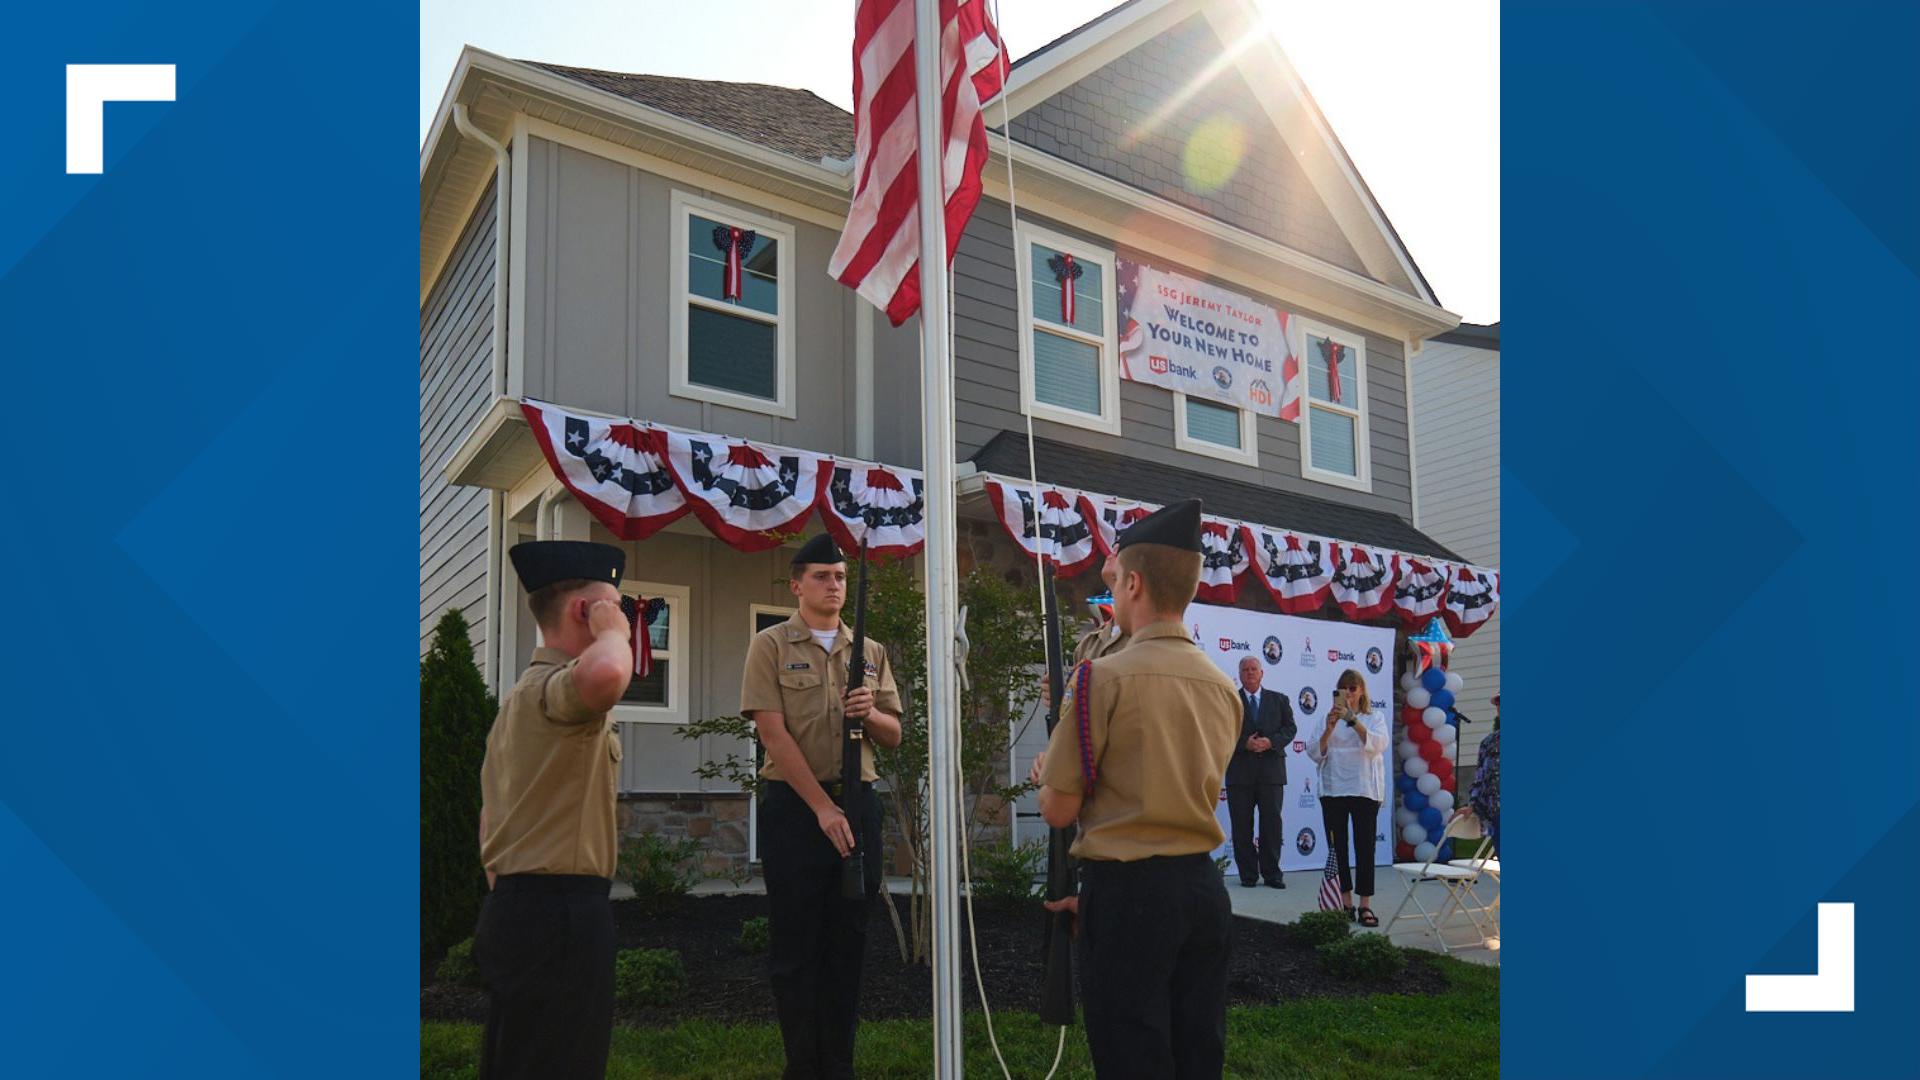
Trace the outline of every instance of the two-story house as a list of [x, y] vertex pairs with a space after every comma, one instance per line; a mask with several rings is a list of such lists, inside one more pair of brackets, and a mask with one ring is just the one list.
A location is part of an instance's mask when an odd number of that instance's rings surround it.
[[[746, 550], [688, 514], [635, 542], [621, 541], [562, 484], [520, 407], [530, 399], [582, 417], [630, 418], [655, 430], [916, 470], [920, 464], [918, 326], [896, 327], [826, 273], [852, 190], [853, 117], [805, 90], [590, 70], [512, 59], [469, 48], [460, 60], [421, 156], [421, 645], [445, 607], [465, 610], [488, 681], [504, 686], [527, 660], [536, 635], [504, 550], [522, 539], [559, 536], [627, 543], [629, 590], [666, 599], [666, 617], [653, 627], [656, 666], [622, 704], [624, 827], [688, 831], [740, 859], [752, 840], [743, 797], [694, 776], [695, 765], [726, 750], [677, 737], [678, 724], [737, 711], [741, 665], [751, 633], [790, 614], [785, 550]], [[985, 194], [955, 257], [954, 354], [962, 571], [983, 563], [1031, 573], [988, 494], [989, 480], [1028, 478], [1028, 418], [1039, 481], [1106, 499], [1159, 503], [1195, 493], [1223, 518], [1442, 561], [1457, 556], [1414, 528], [1409, 387], [1421, 342], [1459, 323], [1440, 305], [1269, 31], [1248, 0], [1134, 0], [1016, 62], [1006, 98], [1009, 156], [996, 103]], [[1293, 418], [1156, 386], [1125, 369], [1121, 292], [1142, 266], [1217, 289], [1235, 305], [1283, 314], [1286, 351], [1305, 367]], [[1069, 611], [1101, 585], [1091, 570], [1061, 583]], [[1277, 611], [1261, 586], [1242, 582], [1233, 603]], [[1051, 272], [1069, 254], [1077, 272]]]

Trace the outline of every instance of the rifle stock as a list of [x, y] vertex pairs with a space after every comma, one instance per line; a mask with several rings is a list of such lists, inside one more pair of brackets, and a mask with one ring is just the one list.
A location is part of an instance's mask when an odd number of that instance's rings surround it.
[[[842, 808], [853, 834], [855, 848], [842, 862], [841, 894], [844, 899], [860, 899], [866, 892], [862, 831], [862, 746], [865, 737], [863, 721], [843, 716]], [[848, 692], [863, 687], [866, 675], [864, 617], [867, 587], [867, 542], [863, 538], [860, 550], [853, 637], [846, 687]]]
[[[1048, 912], [1047, 919], [1045, 970], [1039, 1014], [1044, 1022], [1064, 1027], [1073, 1024], [1075, 1010], [1072, 957], [1072, 916], [1064, 912]], [[1050, 737], [1059, 720], [1066, 675], [1058, 604], [1051, 561], [1042, 560], [1044, 637], [1049, 679], [1049, 699], [1045, 726]], [[1047, 897], [1051, 902], [1076, 894], [1073, 865], [1068, 853], [1075, 836], [1072, 827], [1049, 830]]]

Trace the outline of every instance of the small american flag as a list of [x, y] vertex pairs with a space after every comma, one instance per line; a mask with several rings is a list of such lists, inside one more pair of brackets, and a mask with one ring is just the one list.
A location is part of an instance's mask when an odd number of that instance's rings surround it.
[[[914, 0], [858, 0], [854, 44], [855, 188], [845, 228], [828, 265], [830, 274], [887, 313], [892, 324], [899, 325], [919, 309], [920, 300]], [[938, 0], [942, 143], [941, 170], [948, 259], [981, 196], [981, 173], [989, 153], [982, 105], [1000, 92], [1009, 63], [985, 0]]]
[[1336, 853], [1330, 841], [1328, 847], [1328, 855], [1318, 900], [1320, 910], [1344, 910], [1343, 896], [1339, 874]]

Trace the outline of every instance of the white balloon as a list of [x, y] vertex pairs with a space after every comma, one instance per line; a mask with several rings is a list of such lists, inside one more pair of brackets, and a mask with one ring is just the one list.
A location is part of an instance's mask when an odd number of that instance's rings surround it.
[[1441, 790], [1442, 785], [1438, 776], [1430, 773], [1418, 778], [1416, 786], [1421, 794], [1430, 798], [1437, 792]]
[[1411, 741], [1403, 741], [1398, 744], [1397, 753], [1399, 758], [1404, 761], [1419, 757], [1418, 745]]
[[1396, 830], [1403, 829], [1408, 825], [1416, 823], [1418, 819], [1417, 813], [1403, 806], [1397, 809], [1394, 814], [1394, 822]]
[[1429, 706], [1431, 699], [1430, 693], [1422, 686], [1416, 686], [1406, 692], [1406, 703], [1409, 707], [1419, 710], [1424, 710]]
[[1444, 789], [1437, 790], [1429, 796], [1429, 805], [1438, 810], [1444, 815], [1451, 811], [1455, 804], [1455, 797], [1453, 793]]
[[1414, 861], [1424, 864], [1432, 860], [1436, 852], [1436, 845], [1426, 842], [1417, 843], [1414, 850]]
[[1406, 761], [1403, 767], [1407, 775], [1417, 778], [1428, 774], [1430, 770], [1428, 762], [1424, 758], [1416, 756]]
[[1404, 841], [1410, 844], [1420, 844], [1424, 842], [1426, 837], [1426, 830], [1416, 822], [1404, 826], [1401, 831], [1401, 835]]
[[1409, 691], [1416, 685], [1417, 680], [1414, 674], [1410, 670], [1402, 675], [1400, 682], [1400, 686], [1403, 691]]
[[1430, 729], [1437, 729], [1446, 725], [1446, 711], [1437, 707], [1427, 707], [1422, 714], [1423, 720]]
[[1464, 678], [1456, 672], [1448, 672], [1446, 678], [1446, 688], [1451, 691], [1457, 696], [1464, 688]]
[[1454, 743], [1457, 735], [1454, 725], [1442, 724], [1433, 733], [1436, 740], [1444, 746]]

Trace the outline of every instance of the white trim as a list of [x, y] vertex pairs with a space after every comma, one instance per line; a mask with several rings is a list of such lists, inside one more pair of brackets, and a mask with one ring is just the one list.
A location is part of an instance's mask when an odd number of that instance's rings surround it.
[[764, 604], [757, 603], [750, 604], [749, 623], [749, 639], [761, 631], [757, 624], [759, 616], [765, 614], [781, 616], [783, 621], [789, 619], [797, 612], [798, 608], [771, 604]]
[[1210, 405], [1231, 409], [1238, 414], [1241, 445], [1238, 449], [1195, 438], [1189, 435], [1187, 428], [1187, 394], [1173, 390], [1175, 447], [1179, 450], [1240, 464], [1258, 466], [1258, 448], [1256, 415], [1252, 410], [1230, 406], [1204, 398], [1195, 399]]
[[[522, 591], [517, 573], [511, 572], [509, 564], [504, 558], [500, 567], [501, 595], [500, 604], [501, 618], [499, 638], [501, 679], [495, 695], [502, 697], [519, 676], [517, 669], [520, 607], [519, 596]], [[502, 522], [500, 545], [503, 552], [522, 540], [525, 532], [525, 524], [508, 519]]]
[[[1105, 13], [1074, 31], [1066, 41], [1059, 42], [1036, 58], [1015, 66], [1006, 83], [1005, 97], [1012, 116], [1017, 116], [1194, 13], [1200, 6], [1190, 0], [1137, 0], [1131, 5]], [[998, 109], [988, 112], [989, 117], [998, 117]]]
[[508, 263], [509, 271], [509, 338], [506, 371], [507, 397], [517, 400], [524, 396], [526, 373], [527, 245], [525, 241], [528, 217], [529, 135], [525, 115], [515, 114], [510, 151], [511, 177]]
[[[671, 196], [669, 352], [672, 395], [788, 419], [795, 419], [795, 259], [796, 231], [792, 225], [734, 205], [707, 199], [676, 188]], [[770, 319], [765, 313], [712, 301], [690, 294], [687, 268], [690, 217], [696, 213], [726, 223], [750, 228], [778, 242], [776, 263], [778, 315]], [[777, 397], [772, 401], [695, 384], [688, 375], [688, 309], [689, 303], [775, 326]]]
[[1355, 458], [1357, 477], [1314, 467], [1311, 455], [1311, 414], [1316, 402], [1311, 393], [1311, 370], [1302, 372], [1301, 416], [1299, 424], [1301, 475], [1305, 479], [1368, 493], [1372, 493], [1370, 434], [1367, 407], [1367, 353], [1365, 336], [1301, 316], [1293, 319], [1296, 329], [1296, 354], [1306, 364], [1311, 364], [1313, 359], [1307, 347], [1307, 337], [1311, 335], [1329, 339], [1354, 351], [1355, 359], [1356, 402], [1352, 407], [1319, 402], [1321, 407], [1355, 415]]
[[670, 664], [667, 680], [667, 703], [666, 707], [617, 703], [612, 712], [616, 723], [639, 723], [669, 726], [685, 726], [691, 714], [688, 696], [688, 674], [690, 654], [692, 606], [689, 587], [622, 578], [619, 590], [624, 594], [636, 592], [647, 598], [661, 597], [668, 601], [669, 613], [668, 641], [664, 657]]
[[487, 618], [487, 629], [483, 652], [483, 679], [496, 695], [500, 695], [502, 674], [506, 666], [500, 655], [504, 585], [502, 570], [504, 521], [503, 510], [505, 495], [498, 491], [488, 491], [485, 613]]
[[1407, 337], [1402, 339], [1403, 351], [1403, 373], [1406, 410], [1410, 504], [1411, 523], [1416, 530], [1420, 529], [1420, 480], [1417, 462], [1416, 413], [1414, 394], [1413, 359], [1423, 344], [1415, 338]]
[[[1022, 219], [1016, 221], [1013, 252], [1018, 290], [1018, 324], [1021, 410], [1032, 417], [1116, 436], [1121, 433], [1116, 318], [1116, 265], [1113, 251], [1088, 241], [1049, 230]], [[1031, 247], [1037, 244], [1074, 254], [1074, 258], [1103, 268], [1102, 333], [1100, 337], [1049, 322], [1043, 331], [1090, 345], [1099, 349], [1099, 379], [1102, 413], [1097, 416], [1037, 401], [1034, 389], [1033, 335], [1036, 331], [1032, 299]]]

